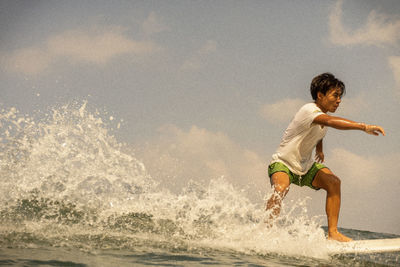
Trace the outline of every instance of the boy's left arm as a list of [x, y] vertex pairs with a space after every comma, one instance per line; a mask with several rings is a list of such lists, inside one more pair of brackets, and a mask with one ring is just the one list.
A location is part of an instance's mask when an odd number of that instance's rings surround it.
[[323, 144], [323, 139], [321, 139], [318, 143], [316, 147], [316, 151], [315, 160], [320, 163], [323, 163], [324, 161]]

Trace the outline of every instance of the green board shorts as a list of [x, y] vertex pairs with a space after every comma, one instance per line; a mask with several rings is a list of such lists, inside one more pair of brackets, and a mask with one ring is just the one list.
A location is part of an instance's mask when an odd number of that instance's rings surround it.
[[283, 172], [288, 174], [290, 180], [290, 184], [295, 184], [299, 186], [307, 186], [315, 190], [319, 190], [321, 188], [316, 188], [312, 185], [313, 179], [314, 181], [315, 176], [320, 169], [327, 168], [326, 166], [320, 163], [315, 162], [306, 174], [301, 176], [293, 173], [286, 165], [280, 162], [275, 162], [271, 164], [270, 164], [268, 168], [268, 174], [270, 178], [271, 186], [272, 182], [271, 178], [274, 173], [279, 172]]

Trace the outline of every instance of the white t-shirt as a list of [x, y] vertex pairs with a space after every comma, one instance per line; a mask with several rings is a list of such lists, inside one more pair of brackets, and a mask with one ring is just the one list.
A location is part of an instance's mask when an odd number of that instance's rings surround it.
[[281, 162], [287, 166], [295, 175], [305, 175], [312, 166], [314, 162], [312, 157], [313, 151], [319, 141], [326, 135], [327, 127], [324, 127], [318, 124], [312, 123], [317, 116], [324, 114], [318, 106], [314, 103], [309, 103], [300, 108], [300, 109], [296, 114], [286, 130], [284, 134], [283, 138], [277, 151], [273, 154], [271, 163], [277, 162]]

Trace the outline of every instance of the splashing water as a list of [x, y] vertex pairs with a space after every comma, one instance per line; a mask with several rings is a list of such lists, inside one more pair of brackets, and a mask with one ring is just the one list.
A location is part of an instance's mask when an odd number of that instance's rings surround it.
[[98, 112], [89, 112], [86, 102], [80, 105], [67, 105], [54, 109], [40, 120], [21, 114], [14, 108], [3, 110], [0, 115], [0, 235], [0, 247], [58, 246], [73, 247], [86, 250], [127, 248], [132, 250], [149, 247], [160, 249], [194, 251], [209, 248], [247, 253], [266, 254], [271, 253], [324, 258], [328, 257], [324, 233], [320, 226], [319, 218], [308, 218], [304, 200], [287, 207], [283, 206], [283, 214], [277, 225], [267, 230], [264, 222], [267, 216], [263, 206], [253, 204], [239, 191], [223, 178], [212, 180], [207, 187], [193, 182], [189, 183], [181, 194], [174, 194], [159, 186], [156, 180], [147, 173], [144, 165], [132, 155], [123, 151], [123, 146], [111, 134]]

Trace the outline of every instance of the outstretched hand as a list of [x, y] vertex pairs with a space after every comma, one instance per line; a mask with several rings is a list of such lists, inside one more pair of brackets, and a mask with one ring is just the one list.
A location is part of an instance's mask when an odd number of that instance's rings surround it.
[[383, 128], [379, 126], [374, 125], [370, 125], [366, 124], [365, 127], [365, 132], [372, 135], [378, 136], [380, 132], [383, 136], [385, 136], [385, 132]]

